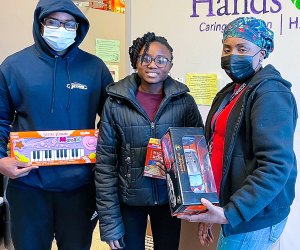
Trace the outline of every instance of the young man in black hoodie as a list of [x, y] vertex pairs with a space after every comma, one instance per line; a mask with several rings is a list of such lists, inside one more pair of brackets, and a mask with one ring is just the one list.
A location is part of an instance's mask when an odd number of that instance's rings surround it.
[[95, 211], [95, 203], [93, 179], [93, 171], [94, 165], [66, 165], [46, 167], [32, 167], [8, 157], [6, 152], [9, 131], [36, 131], [90, 129], [95, 128], [95, 121], [96, 115], [101, 113], [106, 96], [105, 87], [113, 81], [109, 71], [101, 59], [77, 48], [88, 32], [89, 24], [87, 19], [71, 0], [40, 0], [34, 13], [33, 34], [35, 44], [8, 57], [0, 67], [0, 171], [10, 178], [7, 189], [7, 198], [9, 202], [11, 215], [11, 230], [13, 243], [16, 250], [35, 250], [50, 249], [54, 236], [60, 249], [89, 249], [96, 220], [93, 215]]

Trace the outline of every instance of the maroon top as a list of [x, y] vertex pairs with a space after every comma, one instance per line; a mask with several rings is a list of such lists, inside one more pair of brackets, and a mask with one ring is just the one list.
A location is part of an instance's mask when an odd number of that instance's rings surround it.
[[137, 99], [141, 105], [141, 106], [145, 111], [149, 117], [149, 118], [152, 122], [154, 119], [160, 104], [163, 98], [163, 94], [155, 94], [138, 91], [136, 95]]

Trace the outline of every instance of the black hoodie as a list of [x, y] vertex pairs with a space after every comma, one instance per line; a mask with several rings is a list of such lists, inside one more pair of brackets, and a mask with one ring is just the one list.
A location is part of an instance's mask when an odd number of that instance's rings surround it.
[[[34, 13], [33, 34], [35, 43], [31, 46], [20, 51], [7, 58], [0, 67], [0, 157], [5, 157], [7, 141], [14, 112], [16, 111], [16, 117], [13, 127], [14, 131], [63, 130], [84, 129], [94, 129], [96, 114], [100, 115], [106, 96], [105, 87], [113, 81], [109, 71], [101, 59], [77, 48], [86, 35], [89, 28], [89, 22], [83, 14], [74, 4], [71, 0], [40, 0]], [[93, 165], [69, 165], [68, 166], [42, 167], [31, 171], [28, 176], [22, 177], [12, 181], [13, 184], [38, 188], [51, 191], [66, 191], [76, 189], [91, 182], [91, 172]], [[74, 16], [79, 25], [75, 42], [68, 49], [67, 53], [59, 57], [46, 43], [39, 32], [42, 19], [53, 12], [65, 12]]]

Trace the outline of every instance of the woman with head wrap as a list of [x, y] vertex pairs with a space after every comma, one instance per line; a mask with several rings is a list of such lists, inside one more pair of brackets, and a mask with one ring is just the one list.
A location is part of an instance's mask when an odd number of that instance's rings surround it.
[[227, 250], [246, 249], [270, 249], [280, 236], [285, 226], [292, 202], [295, 195], [295, 183], [297, 170], [295, 155], [293, 149], [295, 127], [298, 116], [296, 102], [290, 89], [292, 84], [282, 78], [280, 74], [272, 65], [262, 66], [263, 61], [274, 49], [273, 33], [266, 25], [264, 21], [250, 17], [243, 17], [235, 20], [228, 24], [224, 31], [223, 38], [223, 49], [221, 59], [221, 66], [233, 81], [227, 85], [216, 95], [206, 121], [206, 136], [209, 143], [211, 162], [218, 191], [220, 203], [219, 207], [212, 205], [209, 201], [202, 199], [203, 204], [208, 208], [207, 213], [189, 216], [179, 216], [180, 218], [199, 223], [199, 234], [200, 242], [204, 245], [213, 241], [211, 227], [213, 223], [222, 224], [217, 249]]

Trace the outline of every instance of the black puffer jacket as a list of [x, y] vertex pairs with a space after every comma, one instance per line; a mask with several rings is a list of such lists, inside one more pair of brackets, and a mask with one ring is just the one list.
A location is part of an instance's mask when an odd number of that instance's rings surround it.
[[106, 101], [104, 109], [101, 118], [100, 129], [97, 150], [97, 157], [95, 181], [96, 181], [97, 205], [100, 223], [101, 237], [103, 241], [114, 240], [120, 239], [124, 234], [124, 229], [120, 211], [120, 203], [136, 206], [148, 206], [165, 204], [168, 202], [166, 181], [155, 179], [143, 176], [144, 165], [147, 145], [150, 138], [161, 138], [165, 133], [169, 127], [196, 127], [203, 126], [202, 119], [194, 99], [187, 93], [189, 90], [185, 85], [176, 81], [169, 77], [164, 81], [164, 97], [153, 122], [150, 121], [148, 116], [142, 108], [136, 98], [136, 94], [138, 87], [138, 77], [135, 73], [118, 82], [112, 84], [107, 87], [107, 92], [109, 97]]

